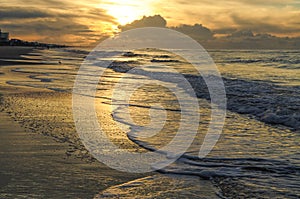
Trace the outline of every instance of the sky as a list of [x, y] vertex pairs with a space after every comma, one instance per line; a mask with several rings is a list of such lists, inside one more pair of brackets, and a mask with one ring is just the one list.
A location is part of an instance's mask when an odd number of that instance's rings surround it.
[[[165, 26], [187, 33], [198, 34], [203, 39], [216, 39], [223, 38], [228, 40], [238, 35], [249, 35], [253, 34], [254, 38], [258, 34], [262, 35], [266, 34], [278, 37], [300, 37], [300, 0], [220, 0], [217, 1], [207, 0], [94, 0], [1, 0], [0, 5], [0, 28], [11, 33], [11, 37], [30, 41], [34, 41], [72, 45], [91, 45], [96, 43], [105, 38], [125, 29], [125, 25], [141, 19], [145, 16], [149, 16], [160, 15], [166, 22]], [[155, 21], [149, 24], [155, 25]]]

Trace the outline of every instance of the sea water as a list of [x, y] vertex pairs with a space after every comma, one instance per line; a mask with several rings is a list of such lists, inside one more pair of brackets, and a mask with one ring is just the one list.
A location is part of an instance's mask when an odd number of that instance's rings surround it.
[[[198, 158], [199, 150], [203, 142], [211, 117], [211, 111], [210, 96], [204, 81], [191, 65], [179, 57], [164, 51], [159, 51], [152, 49], [146, 49], [133, 52], [119, 52], [119, 56], [114, 56], [105, 76], [100, 83], [97, 93], [98, 97], [106, 98], [110, 103], [114, 86], [130, 70], [137, 67], [145, 72], [138, 74], [129, 73], [126, 78], [134, 79], [141, 83], [141, 87], [132, 95], [129, 101], [130, 112], [133, 123], [128, 123], [125, 112], [121, 107], [111, 110], [117, 124], [128, 130], [128, 139], [145, 149], [153, 151], [162, 147], [170, 142], [176, 135], [181, 119], [181, 109], [176, 97], [171, 91], [160, 85], [167, 85], [178, 88], [178, 92], [185, 92], [176, 81], [163, 82], [163, 78], [155, 79], [156, 85], [146, 84], [142, 86], [143, 81], [149, 82], [154, 75], [146, 75], [155, 73], [163, 75], [167, 67], [172, 67], [184, 76], [194, 89], [199, 103], [199, 110], [200, 118], [197, 136], [187, 151], [173, 164], [158, 171], [162, 173], [197, 176], [204, 180], [209, 180], [220, 189], [219, 197], [300, 198], [300, 155], [299, 151], [300, 131], [300, 51], [294, 50], [210, 50], [209, 53], [215, 62], [222, 76], [225, 86], [227, 101], [227, 116], [221, 136], [214, 148], [205, 158]], [[24, 80], [6, 82], [12, 85], [19, 85], [36, 88], [45, 88], [57, 92], [72, 92], [74, 79], [83, 60], [88, 55], [89, 51], [84, 49], [54, 49], [47, 51], [39, 51], [26, 56], [33, 63], [40, 63], [44, 65], [34, 65], [22, 66], [12, 69], [16, 73], [28, 74]], [[131, 127], [137, 124], [142, 126], [150, 123], [149, 109], [158, 104], [162, 104], [155, 109], [166, 113], [167, 117], [164, 127], [155, 135], [145, 138], [142, 131], [131, 132]]]

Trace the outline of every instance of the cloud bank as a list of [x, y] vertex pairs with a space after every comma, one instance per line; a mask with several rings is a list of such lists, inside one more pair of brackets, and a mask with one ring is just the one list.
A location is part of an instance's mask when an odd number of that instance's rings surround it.
[[100, 8], [89, 7], [89, 8], [77, 6], [63, 2], [59, 2], [54, 0], [45, 2], [30, 0], [32, 3], [36, 2], [37, 6], [4, 6], [0, 7], [0, 28], [11, 33], [11, 37], [32, 41], [36, 41], [48, 43], [54, 43], [72, 45], [78, 46], [85, 45], [96, 42], [112, 33], [111, 26], [117, 24], [114, 18], [106, 13], [106, 11]]
[[[181, 32], [191, 37], [207, 48], [232, 49], [300, 49], [300, 38], [277, 37], [270, 34], [263, 33], [259, 33], [255, 34], [252, 30], [248, 29], [243, 30], [239, 30], [231, 28], [223, 29], [214, 31], [200, 24], [191, 25], [184, 24], [174, 27], [168, 27], [179, 32]], [[145, 16], [141, 19], [133, 22], [124, 26], [120, 26], [120, 30], [124, 31], [136, 28], [149, 27], [166, 27], [167, 22], [163, 17], [159, 15], [154, 16], [146, 17]], [[221, 34], [224, 36], [217, 36]]]
[[[106, 0], [48, 0], [44, 1], [38, 0], [1, 0], [0, 5], [0, 27], [5, 31], [9, 31], [12, 37], [27, 40], [43, 42], [54, 42], [59, 44], [76, 45], [91, 45], [95, 44], [108, 36], [120, 31], [124, 31], [133, 28], [149, 26], [168, 27], [186, 34], [205, 45], [214, 48], [237, 48], [237, 46], [245, 48], [299, 48], [300, 26], [299, 20], [300, 16], [300, 5], [299, 0], [255, 0], [251, 1], [247, 0], [221, 0], [217, 1], [205, 0], [191, 0], [187, 1], [183, 0], [142, 0], [134, 2], [128, 1]], [[133, 22], [127, 25], [119, 26], [120, 16], [113, 16], [107, 9], [111, 6], [115, 9], [113, 13], [120, 12], [125, 16], [138, 15], [142, 19]], [[152, 17], [146, 17], [142, 18], [142, 14], [152, 15]], [[246, 31], [252, 32], [252, 35], [245, 35]], [[243, 35], [237, 36], [242, 33], [239, 31], [244, 31]], [[143, 6], [147, 12], [142, 10]], [[162, 15], [154, 15], [158, 13]]]
[[300, 36], [300, 26], [299, 22], [300, 14], [300, 4], [299, 0], [287, 0], [283, 1], [279, 0], [220, 0], [216, 1], [206, 0], [189, 0], [188, 3], [184, 0], [171, 0], [167, 3], [163, 3], [160, 1], [156, 2], [155, 6], [160, 14], [165, 17], [170, 26], [178, 26], [179, 24], [193, 24], [197, 23], [204, 24], [214, 30], [221, 29], [228, 29], [228, 28], [241, 30], [250, 29], [256, 33], [267, 33], [278, 36], [283, 37], [285, 36], [294, 37]]
[[136, 28], [151, 27], [166, 27], [167, 23], [167, 22], [164, 18], [159, 15], [153, 15], [155, 16], [151, 16], [147, 17], [145, 15], [142, 19], [133, 21], [132, 23], [123, 26], [119, 26], [119, 28], [123, 31], [124, 31]]

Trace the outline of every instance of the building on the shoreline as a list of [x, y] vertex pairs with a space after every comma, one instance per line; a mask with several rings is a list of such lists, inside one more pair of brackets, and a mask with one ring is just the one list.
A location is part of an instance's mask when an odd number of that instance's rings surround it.
[[1, 28], [0, 31], [0, 46], [28, 46], [33, 47], [50, 48], [63, 48], [68, 47], [64, 45], [50, 44], [35, 42], [30, 42], [12, 38], [11, 40], [9, 37], [9, 32], [2, 32]]
[[8, 43], [9, 41], [9, 33], [7, 32], [2, 32], [0, 28], [0, 43]]

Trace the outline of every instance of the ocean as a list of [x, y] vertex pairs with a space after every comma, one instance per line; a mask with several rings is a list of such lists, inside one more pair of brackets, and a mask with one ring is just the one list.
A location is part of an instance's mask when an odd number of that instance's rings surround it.
[[[171, 143], [178, 131], [183, 121], [188, 128], [195, 125], [195, 121], [182, 120], [182, 112], [179, 97], [172, 92], [173, 87], [180, 93], [185, 93], [185, 89], [180, 83], [169, 78], [160, 78], [171, 73], [166, 68], [171, 67], [180, 74], [191, 86], [195, 92], [195, 96], [189, 95], [184, 99], [185, 104], [197, 100], [200, 109], [188, 106], [184, 111], [188, 114], [196, 111], [201, 116], [197, 124], [197, 133], [193, 141], [186, 151], [176, 161], [164, 168], [160, 168], [157, 172], [166, 175], [194, 176], [203, 181], [208, 181], [214, 186], [216, 191], [211, 197], [224, 198], [300, 198], [300, 192], [300, 87], [300, 50], [208, 50], [220, 73], [225, 86], [227, 106], [226, 113], [226, 119], [224, 124], [215, 124], [223, 127], [220, 137], [212, 150], [207, 156], [202, 158], [198, 157], [199, 151], [204, 142], [212, 115], [212, 106], [208, 88], [200, 74], [184, 59], [166, 51], [160, 51], [153, 49], [144, 49], [131, 52], [113, 52], [114, 56], [107, 60], [112, 62], [101, 77], [95, 97], [98, 114], [101, 114], [102, 104], [110, 105], [113, 100], [115, 105], [111, 107], [111, 113], [116, 125], [126, 133], [129, 141], [140, 147], [143, 153], [156, 151]], [[37, 50], [23, 57], [28, 61], [28, 65], [15, 67], [11, 70], [17, 74], [24, 75], [21, 79], [7, 81], [7, 85], [47, 89], [53, 92], [72, 93], [75, 79], [81, 64], [88, 55], [90, 50], [84, 49], [67, 48], [63, 49]], [[124, 101], [115, 91], [122, 88], [116, 86], [122, 80], [124, 85], [131, 83], [138, 85], [125, 106]], [[202, 191], [197, 184], [189, 184], [189, 191], [194, 193], [195, 198], [201, 198]], [[148, 134], [132, 127], [142, 127], [147, 125], [151, 127]], [[132, 197], [134, 192], [127, 191], [121, 194], [127, 197]], [[176, 190], [176, 185], [164, 191], [170, 193]], [[133, 68], [138, 68], [139, 73], [132, 73]], [[179, 148], [186, 143], [177, 143]], [[132, 118], [128, 121], [128, 111]], [[153, 122], [149, 117], [154, 115]], [[185, 131], [187, 136], [191, 132]], [[94, 62], [96, 67], [100, 67]]]

